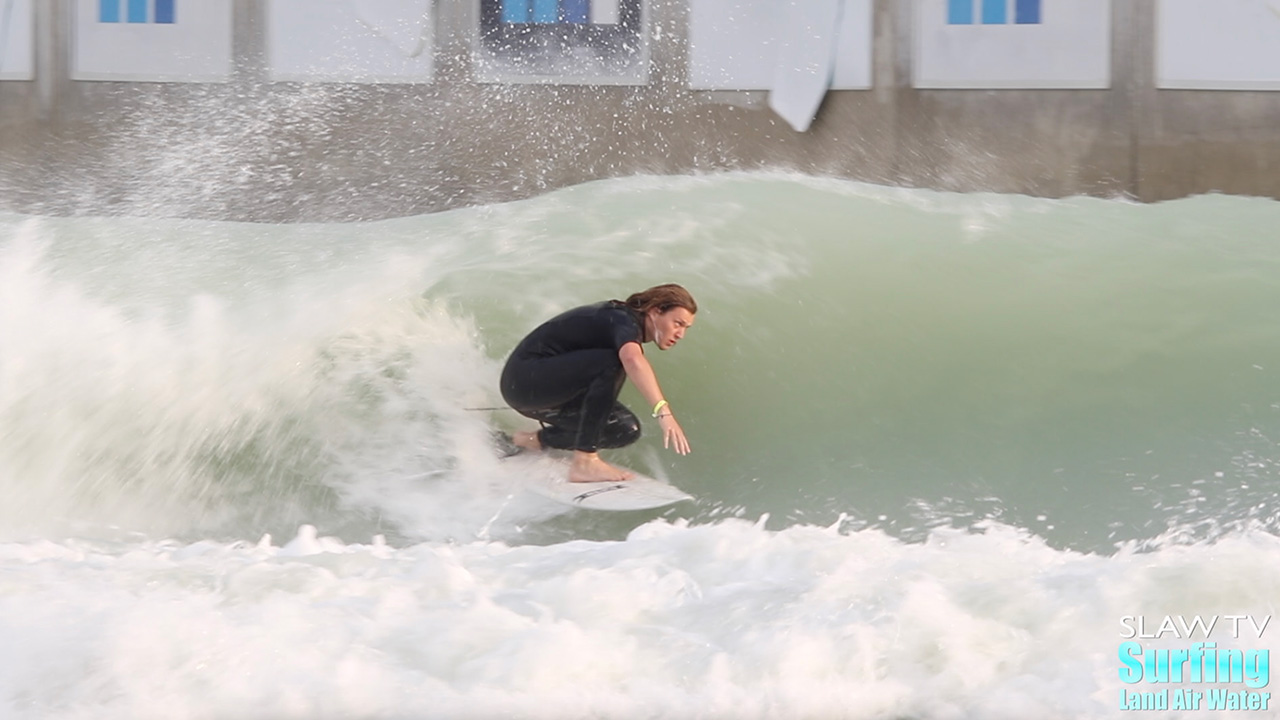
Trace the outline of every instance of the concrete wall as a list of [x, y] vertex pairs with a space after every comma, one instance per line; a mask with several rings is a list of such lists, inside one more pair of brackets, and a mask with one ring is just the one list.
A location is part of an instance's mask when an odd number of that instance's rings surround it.
[[1153, 201], [1213, 191], [1280, 198], [1280, 93], [1156, 90], [1153, 67], [1155, 0], [1117, 0], [1113, 4], [1113, 83], [1109, 90], [917, 90], [910, 87], [912, 15], [908, 0], [876, 1], [873, 90], [830, 92], [811, 130], [797, 134], [765, 106], [764, 92], [697, 92], [686, 89], [685, 0], [653, 0], [652, 71], [647, 86], [488, 85], [474, 82], [470, 55], [475, 0], [437, 0], [436, 77], [431, 84], [368, 86], [266, 82], [263, 64], [265, 2], [235, 0], [236, 75], [231, 83], [208, 85], [69, 81], [69, 0], [37, 2], [39, 47], [36, 82], [0, 82], [0, 209], [37, 213], [161, 215], [270, 221], [337, 221], [415, 214], [468, 204], [523, 197], [587, 180], [640, 173], [686, 173], [748, 168], [786, 168], [881, 183], [964, 191], [1014, 192], [1045, 196], [1087, 194]]

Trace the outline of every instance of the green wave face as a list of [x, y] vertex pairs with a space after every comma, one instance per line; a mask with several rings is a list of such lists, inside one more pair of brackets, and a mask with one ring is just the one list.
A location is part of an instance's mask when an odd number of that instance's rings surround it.
[[0, 217], [0, 378], [13, 390], [0, 398], [0, 493], [7, 518], [108, 525], [110, 517], [147, 532], [248, 534], [307, 521], [424, 537], [473, 535], [483, 528], [508, 538], [620, 537], [644, 518], [540, 514], [505, 504], [515, 486], [483, 455], [486, 426], [525, 427], [511, 412], [471, 410], [500, 404], [495, 382], [503, 357], [525, 332], [558, 310], [670, 281], [686, 284], [702, 306], [695, 326], [677, 349], [647, 352], [695, 451], [683, 458], [663, 450], [656, 429], [612, 459], [667, 477], [701, 501], [667, 512], [698, 523], [768, 514], [770, 526], [846, 521], [915, 539], [937, 524], [972, 526], [992, 518], [1077, 549], [1099, 549], [1177, 529], [1200, 537], [1247, 522], [1273, 524], [1275, 440], [1280, 439], [1280, 206], [1270, 200], [1209, 196], [1155, 205], [1092, 199], [940, 194], [776, 173], [690, 178], [637, 178], [589, 184], [523, 202], [361, 224], [271, 226], [165, 220]]

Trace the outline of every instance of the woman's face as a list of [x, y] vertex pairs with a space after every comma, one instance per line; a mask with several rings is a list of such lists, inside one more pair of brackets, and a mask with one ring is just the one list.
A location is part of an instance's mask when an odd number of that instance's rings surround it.
[[664, 313], [652, 308], [647, 314], [651, 324], [651, 338], [660, 350], [666, 350], [674, 346], [678, 341], [682, 339], [687, 329], [692, 326], [695, 318], [694, 314], [681, 307], [675, 307]]

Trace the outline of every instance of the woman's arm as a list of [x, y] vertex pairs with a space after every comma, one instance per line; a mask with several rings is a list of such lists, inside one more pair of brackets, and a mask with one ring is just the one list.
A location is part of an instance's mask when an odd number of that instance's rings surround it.
[[[648, 408], [653, 408], [664, 399], [656, 375], [638, 343], [628, 341], [619, 351], [619, 356], [627, 376], [637, 388], [647, 403]], [[688, 454], [691, 449], [683, 430], [675, 419], [669, 404], [665, 404], [658, 412], [658, 420], [664, 434], [664, 447], [670, 447], [680, 454]]]

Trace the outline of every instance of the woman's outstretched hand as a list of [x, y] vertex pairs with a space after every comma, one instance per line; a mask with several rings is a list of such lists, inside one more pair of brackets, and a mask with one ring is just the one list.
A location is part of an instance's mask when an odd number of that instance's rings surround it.
[[675, 419], [672, 413], [668, 411], [659, 415], [658, 421], [663, 432], [664, 448], [671, 448], [681, 455], [687, 455], [691, 450], [690, 445], [681, 426]]

